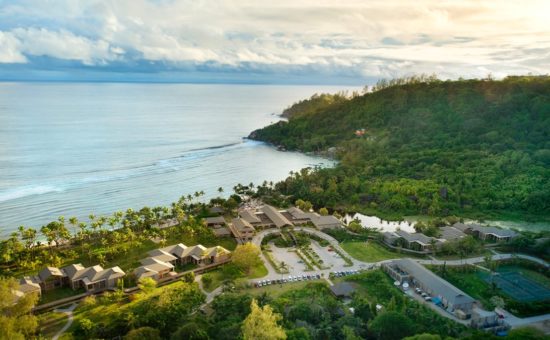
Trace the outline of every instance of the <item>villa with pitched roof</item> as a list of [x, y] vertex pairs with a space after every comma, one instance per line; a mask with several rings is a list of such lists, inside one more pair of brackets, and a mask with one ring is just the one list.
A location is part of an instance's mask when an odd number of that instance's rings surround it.
[[220, 262], [227, 260], [230, 255], [230, 251], [220, 246], [216, 246], [208, 248], [201, 245], [187, 246], [181, 243], [158, 249], [153, 250], [148, 253], [151, 256], [140, 261], [142, 265], [134, 270], [134, 274], [138, 280], [144, 277], [150, 277], [156, 280], [175, 275], [174, 269], [176, 264], [186, 264], [190, 263], [197, 264], [208, 264]]
[[23, 295], [31, 293], [37, 293], [40, 297], [41, 293], [41, 288], [38, 277], [36, 276], [26, 276], [22, 278], [21, 278], [19, 282], [19, 286], [17, 290], [23, 294]]
[[47, 267], [43, 269], [38, 273], [39, 284], [43, 292], [44, 291], [47, 291], [64, 286], [64, 278], [65, 276], [58, 267]]
[[236, 218], [232, 220], [230, 225], [230, 229], [236, 239], [241, 242], [246, 242], [252, 240], [256, 230], [248, 221], [243, 218]]
[[431, 251], [434, 245], [437, 246], [443, 242], [433, 237], [429, 237], [421, 233], [409, 233], [405, 231], [401, 230], [397, 230], [394, 232], [386, 232], [383, 234], [385, 243], [393, 246], [400, 245], [408, 249], [425, 252]]
[[86, 268], [80, 264], [74, 264], [63, 268], [61, 270], [66, 276], [68, 284], [74, 290], [81, 288], [83, 288], [87, 291], [94, 291], [109, 288], [116, 288], [118, 281], [125, 276], [125, 272], [121, 270], [118, 266], [107, 269], [103, 269], [99, 264], [91, 267]]
[[475, 237], [485, 241], [502, 242], [507, 242], [519, 235], [515, 231], [508, 229], [503, 229], [495, 227], [489, 226], [484, 226], [477, 224], [471, 224], [455, 223], [453, 227], [467, 234], [471, 234]]

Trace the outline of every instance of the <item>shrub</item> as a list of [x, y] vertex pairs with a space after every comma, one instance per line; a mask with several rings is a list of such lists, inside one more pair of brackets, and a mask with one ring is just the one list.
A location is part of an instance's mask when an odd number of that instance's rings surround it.
[[204, 274], [203, 274], [201, 279], [204, 286], [209, 288], [213, 281], [212, 275], [207, 273], [206, 273]]

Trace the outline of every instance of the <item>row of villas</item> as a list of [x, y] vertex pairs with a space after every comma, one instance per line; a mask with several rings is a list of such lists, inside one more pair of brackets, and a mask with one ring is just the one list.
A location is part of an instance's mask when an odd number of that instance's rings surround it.
[[292, 207], [286, 210], [279, 210], [272, 206], [268, 205], [264, 205], [256, 209], [244, 209], [239, 211], [239, 217], [235, 218], [227, 225], [223, 217], [212, 217], [205, 219], [205, 224], [213, 229], [214, 233], [218, 236], [224, 236], [233, 235], [240, 244], [251, 240], [258, 229], [275, 228], [281, 228], [289, 226], [295, 226], [311, 224], [318, 229], [336, 228], [342, 226], [342, 222], [334, 216], [322, 216], [313, 212], [305, 212], [296, 207]]
[[183, 265], [191, 263], [199, 265], [205, 265], [222, 262], [229, 259], [231, 252], [223, 247], [218, 246], [207, 248], [201, 245], [197, 245], [188, 247], [181, 243], [175, 245], [153, 250], [147, 254], [150, 256], [140, 261], [141, 266], [134, 270], [134, 274], [137, 280], [147, 277], [152, 278], [157, 281], [169, 277], [176, 275], [175, 268], [177, 264]]
[[427, 236], [421, 233], [410, 233], [402, 230], [398, 230], [394, 232], [386, 232], [383, 234], [384, 240], [388, 245], [395, 246], [399, 245], [405, 248], [421, 252], [431, 252], [435, 246], [437, 248], [446, 242], [460, 239], [468, 235], [471, 235], [481, 240], [492, 242], [508, 242], [518, 235], [517, 233], [511, 230], [492, 227], [487, 227], [476, 224], [471, 224], [455, 223], [454, 225], [439, 228], [441, 235], [437, 238]]
[[[93, 292], [117, 288], [118, 282], [127, 274], [117, 266], [105, 270], [99, 265], [88, 267], [78, 264], [73, 264], [62, 268], [46, 267], [34, 276], [25, 276], [20, 280], [16, 295], [20, 296], [30, 293], [35, 293], [39, 295], [50, 290], [66, 287], [76, 290], [83, 289], [87, 292]], [[188, 247], [180, 243], [175, 245], [153, 250], [148, 253], [149, 257], [141, 260], [141, 266], [134, 270], [134, 274], [138, 280], [143, 277], [150, 277], [157, 280], [176, 275], [174, 270], [176, 264], [186, 264], [191, 263], [199, 265], [205, 265], [222, 262], [228, 260], [231, 253], [225, 248], [218, 246], [207, 248], [201, 245], [197, 245]]]
[[37, 274], [39, 275], [23, 277], [19, 282], [18, 295], [30, 293], [36, 293], [40, 295], [45, 292], [62, 287], [69, 287], [74, 290], [83, 288], [87, 292], [98, 291], [110, 288], [116, 288], [119, 280], [125, 276], [125, 272], [117, 266], [107, 269], [105, 269], [99, 265], [89, 267], [85, 267], [80, 264], [73, 264], [62, 268], [52, 267], [46, 267]]

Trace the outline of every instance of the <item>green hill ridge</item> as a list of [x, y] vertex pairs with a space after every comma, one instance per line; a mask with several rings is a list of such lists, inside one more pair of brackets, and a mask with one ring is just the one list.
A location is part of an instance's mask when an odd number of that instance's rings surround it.
[[265, 141], [289, 150], [324, 153], [332, 151], [340, 162], [335, 168], [302, 171], [277, 184], [276, 190], [282, 194], [309, 200], [315, 205], [403, 215], [412, 214], [446, 215], [457, 214], [465, 216], [494, 217], [513, 216], [517, 218], [547, 220], [550, 215], [550, 76], [521, 76], [502, 79], [441, 81], [431, 77], [417, 77], [379, 82], [371, 91], [346, 97], [341, 94], [331, 95], [316, 95], [284, 110], [288, 119], [252, 132], [249, 138]]

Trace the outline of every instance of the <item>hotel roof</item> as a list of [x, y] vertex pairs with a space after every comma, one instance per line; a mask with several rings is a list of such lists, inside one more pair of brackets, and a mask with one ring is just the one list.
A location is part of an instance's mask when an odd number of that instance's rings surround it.
[[153, 257], [159, 260], [164, 262], [168, 262], [177, 260], [177, 257], [173, 255], [169, 252], [164, 250], [165, 249], [157, 249], [153, 250], [148, 252], [148, 253], [150, 257]]
[[270, 220], [274, 223], [276, 227], [280, 228], [284, 226], [291, 225], [293, 224], [283, 215], [276, 209], [273, 207], [269, 205], [264, 205], [261, 209], [261, 211], [265, 213]]
[[407, 242], [416, 242], [425, 245], [429, 245], [432, 240], [436, 240], [437, 241], [438, 240], [432, 237], [429, 237], [421, 233], [409, 233], [405, 231], [401, 230], [397, 230], [395, 233], [400, 237], [404, 238]]
[[466, 235], [464, 232], [457, 228], [451, 226], [448, 226], [439, 228], [441, 234], [440, 238], [448, 241], [465, 237]]
[[476, 301], [472, 297], [438, 276], [415, 261], [408, 259], [393, 260], [393, 263], [406, 272], [415, 278], [415, 280], [419, 281], [424, 285], [429, 287], [436, 294], [441, 296], [454, 305], [457, 305]]
[[247, 220], [240, 218], [236, 218], [232, 220], [232, 222], [233, 226], [240, 232], [253, 232], [256, 230], [255, 229]]
[[180, 258], [183, 258], [187, 248], [189, 248], [187, 246], [181, 243], [169, 246], [159, 249], [162, 251], [169, 254], [174, 255]]
[[240, 217], [246, 221], [250, 223], [261, 223], [261, 219], [257, 216], [256, 215], [253, 211], [249, 210], [243, 210], [239, 212]]
[[55, 267], [47, 267], [45, 268], [39, 272], [38, 277], [43, 281], [47, 280], [48, 278], [52, 276], [61, 277], [65, 276], [61, 270], [59, 268]]

